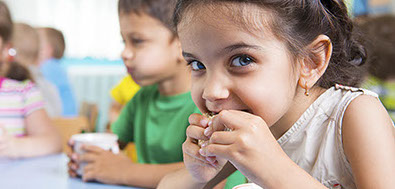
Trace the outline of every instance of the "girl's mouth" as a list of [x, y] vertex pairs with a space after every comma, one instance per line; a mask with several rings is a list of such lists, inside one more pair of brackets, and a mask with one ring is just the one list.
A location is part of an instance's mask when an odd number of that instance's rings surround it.
[[[207, 111], [207, 116], [213, 117], [221, 112], [222, 110], [218, 111]], [[252, 111], [249, 109], [242, 109], [237, 111], [241, 111], [252, 114]], [[230, 108], [229, 110], [231, 110]]]

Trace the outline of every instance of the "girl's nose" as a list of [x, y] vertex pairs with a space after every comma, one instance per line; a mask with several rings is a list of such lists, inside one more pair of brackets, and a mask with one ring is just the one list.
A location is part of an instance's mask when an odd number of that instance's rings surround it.
[[212, 76], [214, 77], [208, 77], [205, 83], [205, 85], [203, 89], [204, 90], [203, 93], [202, 98], [208, 101], [214, 101], [223, 100], [228, 98], [230, 94], [229, 88], [227, 87], [225, 79], [217, 76]]

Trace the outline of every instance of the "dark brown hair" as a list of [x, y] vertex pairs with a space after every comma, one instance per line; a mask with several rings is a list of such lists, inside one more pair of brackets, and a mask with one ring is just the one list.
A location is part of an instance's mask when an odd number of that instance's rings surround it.
[[2, 1], [0, 1], [0, 36], [3, 40], [3, 43], [7, 42], [11, 39], [12, 31], [12, 22], [10, 13], [8, 8], [6, 4]]
[[123, 14], [123, 13], [127, 14], [132, 13], [139, 14], [144, 13], [158, 20], [174, 34], [176, 34], [176, 33], [173, 27], [172, 21], [172, 17], [176, 2], [176, 0], [119, 0], [118, 9], [119, 14]]
[[54, 28], [46, 27], [42, 28], [38, 28], [38, 32], [44, 35], [44, 36], [48, 41], [49, 45], [53, 48], [53, 57], [57, 59], [59, 59], [63, 57], [65, 49], [65, 40], [62, 32], [61, 31]]
[[[3, 45], [9, 42], [12, 36], [13, 26], [13, 24], [9, 10], [6, 4], [2, 1], [0, 1], [0, 37], [3, 41]], [[8, 70], [5, 70], [5, 74], [4, 77], [15, 80], [22, 81], [27, 79], [31, 79], [29, 71], [23, 66], [15, 62], [10, 62], [9, 64]], [[0, 62], [0, 69], [4, 69], [3, 66], [4, 62]]]
[[6, 74], [5, 77], [11, 79], [17, 80], [19, 81], [30, 80], [34, 82], [33, 78], [32, 78], [30, 73], [28, 69], [23, 65], [18, 63], [19, 62], [11, 62], [8, 69]]
[[369, 62], [368, 67], [369, 73], [378, 78], [382, 80], [386, 80], [395, 77], [395, 16], [391, 15], [382, 15], [369, 18], [366, 18], [359, 26], [361, 30], [366, 36], [367, 40], [366, 47], [369, 54]]
[[281, 40], [285, 41], [289, 50], [295, 57], [302, 56], [312, 57], [313, 52], [307, 52], [305, 47], [309, 44], [321, 34], [327, 35], [331, 40], [333, 47], [332, 57], [326, 71], [316, 84], [326, 89], [337, 83], [350, 86], [358, 86], [362, 81], [364, 70], [360, 65], [364, 64], [366, 60], [366, 52], [353, 31], [353, 25], [348, 15], [346, 6], [342, 0], [178, 0], [173, 19], [174, 25], [177, 26], [181, 21], [185, 12], [197, 7], [211, 5], [218, 3], [238, 3], [241, 5], [247, 5], [251, 4], [261, 7], [274, 15], [270, 17], [269, 24], [273, 34]]

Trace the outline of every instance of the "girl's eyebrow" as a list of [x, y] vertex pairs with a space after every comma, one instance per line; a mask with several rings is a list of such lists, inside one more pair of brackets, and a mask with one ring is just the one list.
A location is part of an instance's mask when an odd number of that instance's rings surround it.
[[196, 59], [196, 58], [193, 54], [183, 51], [182, 50], [182, 54], [184, 58], [189, 58]]
[[[234, 44], [233, 44], [224, 48], [218, 55], [229, 53], [238, 49], [251, 49], [258, 50], [262, 50], [264, 49], [260, 46], [254, 45], [250, 45], [243, 42], [238, 43]], [[193, 54], [183, 51], [182, 50], [182, 54], [184, 58], [188, 58], [197, 59]]]
[[233, 44], [224, 48], [221, 53], [218, 54], [227, 53], [229, 53], [236, 50], [241, 49], [251, 49], [258, 50], [262, 50], [264, 49], [260, 46], [254, 45], [250, 45], [243, 42], [238, 42], [240, 43]]

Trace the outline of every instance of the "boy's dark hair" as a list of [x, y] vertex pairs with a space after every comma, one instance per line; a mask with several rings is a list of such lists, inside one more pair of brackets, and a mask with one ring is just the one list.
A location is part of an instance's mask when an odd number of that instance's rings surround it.
[[[3, 41], [3, 45], [8, 43], [10, 40], [12, 36], [13, 27], [13, 23], [11, 17], [10, 12], [6, 4], [2, 1], [0, 1], [0, 37]], [[16, 80], [21, 81], [28, 79], [31, 79], [29, 71], [23, 66], [15, 62], [11, 62], [9, 67], [8, 70], [5, 70], [6, 74], [5, 72], [4, 78], [5, 77]], [[0, 69], [2, 69], [4, 63], [2, 61], [0, 64]]]
[[44, 28], [38, 28], [38, 31], [43, 33], [46, 39], [47, 38], [49, 44], [53, 49], [53, 57], [57, 59], [61, 59], [63, 57], [65, 49], [65, 40], [62, 32], [61, 31], [54, 28], [46, 27], [42, 27]]
[[395, 78], [395, 16], [391, 15], [383, 15], [379, 16], [368, 18], [359, 25], [360, 28], [366, 36], [367, 40], [366, 47], [368, 51], [369, 55], [369, 63], [368, 67], [369, 73], [378, 78], [382, 80], [386, 80], [391, 78]]
[[176, 34], [176, 32], [172, 26], [173, 26], [172, 21], [172, 17], [174, 10], [176, 2], [176, 0], [119, 0], [118, 9], [119, 14], [125, 14], [134, 13], [139, 15], [140, 14], [144, 13], [158, 20], [174, 34]]
[[366, 52], [353, 31], [353, 24], [348, 15], [347, 8], [342, 0], [301, 0], [297, 1], [293, 0], [178, 0], [173, 19], [174, 25], [177, 26], [181, 21], [185, 12], [197, 7], [229, 2], [244, 5], [252, 4], [261, 7], [266, 10], [270, 10], [273, 15], [269, 21], [269, 24], [273, 34], [278, 38], [284, 41], [292, 54], [296, 57], [304, 56], [313, 59], [313, 52], [308, 52], [305, 47], [309, 44], [321, 34], [327, 35], [331, 40], [333, 47], [332, 57], [326, 71], [316, 84], [326, 89], [337, 83], [350, 86], [357, 86], [361, 83], [365, 69], [359, 66], [365, 63], [366, 59]]

